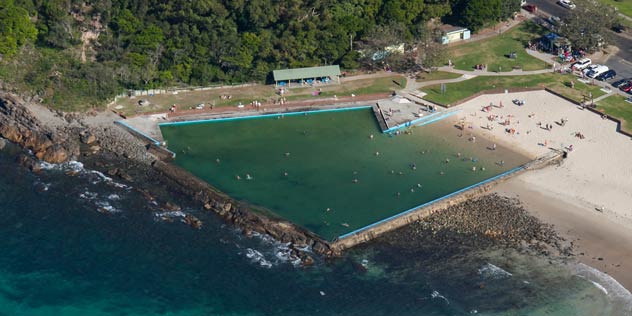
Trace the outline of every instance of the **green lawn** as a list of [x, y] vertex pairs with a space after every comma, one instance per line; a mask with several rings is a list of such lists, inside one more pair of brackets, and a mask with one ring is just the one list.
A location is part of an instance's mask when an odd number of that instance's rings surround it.
[[[449, 51], [453, 64], [456, 69], [467, 70], [473, 70], [476, 64], [486, 64], [489, 71], [499, 71], [506, 72], [510, 71], [515, 67], [519, 67], [525, 70], [537, 70], [549, 68], [551, 66], [544, 62], [527, 54], [525, 48], [530, 40], [535, 40], [548, 32], [547, 30], [530, 22], [524, 22], [503, 34], [482, 40], [452, 47]], [[506, 57], [511, 52], [516, 52], [518, 58], [514, 59]]]
[[451, 79], [455, 79], [460, 77], [463, 75], [454, 73], [441, 71], [434, 71], [430, 73], [428, 73], [424, 72], [418, 75], [416, 81], [418, 82], [422, 82], [438, 80]]
[[[591, 92], [594, 98], [606, 94], [596, 86], [590, 86], [577, 81], [575, 77], [571, 75], [563, 75], [549, 73], [545, 74], [522, 76], [480, 76], [464, 81], [456, 83], [446, 84], [446, 94], [441, 93], [440, 85], [432, 85], [421, 90], [428, 94], [423, 98], [430, 101], [445, 105], [449, 105], [458, 101], [466, 98], [480, 91], [485, 90], [501, 88], [517, 88], [546, 87], [567, 97], [577, 101], [582, 101], [583, 96]], [[575, 79], [575, 89], [570, 88], [570, 81]]]
[[[265, 105], [271, 105], [279, 96], [275, 94], [275, 88], [270, 85], [255, 85], [246, 87], [230, 87], [222, 89], [215, 89], [200, 91], [182, 91], [175, 95], [170, 93], [151, 96], [141, 96], [134, 98], [121, 98], [114, 104], [113, 108], [127, 116], [151, 112], [168, 111], [172, 104], [177, 104], [180, 109], [194, 108], [197, 104], [204, 103], [208, 105], [213, 104], [218, 107], [239, 105], [239, 103], [248, 104], [254, 100], [261, 102]], [[353, 94], [358, 96], [383, 93], [388, 93], [394, 90], [403, 89], [406, 85], [406, 78], [398, 74], [386, 77], [372, 78], [353, 80], [348, 79], [339, 85], [335, 84], [316, 87], [292, 88], [284, 96], [288, 101], [307, 100], [316, 100], [335, 96], [349, 96]], [[142, 107], [138, 105], [138, 100], [148, 100], [150, 105]], [[318, 88], [322, 89], [319, 97], [311, 95]], [[222, 99], [220, 95], [231, 95], [231, 100]]]
[[598, 102], [597, 103], [597, 109], [609, 115], [620, 119], [622, 124], [621, 128], [629, 132], [632, 132], [632, 103], [626, 102], [625, 97], [618, 95], [612, 95]]
[[623, 0], [619, 1], [615, 0], [598, 0], [602, 3], [610, 5], [617, 8], [619, 12], [629, 17], [632, 17], [632, 1], [628, 0]]

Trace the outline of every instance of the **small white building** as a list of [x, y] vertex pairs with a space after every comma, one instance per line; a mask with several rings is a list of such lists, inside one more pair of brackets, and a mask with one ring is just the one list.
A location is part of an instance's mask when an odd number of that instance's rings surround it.
[[467, 28], [450, 25], [446, 24], [439, 27], [442, 33], [440, 41], [443, 44], [447, 44], [463, 40], [469, 39], [471, 35], [471, 31]]

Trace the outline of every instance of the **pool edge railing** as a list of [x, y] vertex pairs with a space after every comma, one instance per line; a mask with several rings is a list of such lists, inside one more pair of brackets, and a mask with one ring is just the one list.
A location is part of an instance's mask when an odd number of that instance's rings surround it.
[[136, 136], [149, 142], [149, 145], [156, 149], [164, 151], [171, 155], [171, 159], [176, 157], [176, 153], [163, 146], [162, 146], [161, 142], [155, 139], [139, 130], [128, 124], [122, 120], [118, 120], [113, 123], [122, 127], [131, 133], [131, 134]]
[[221, 117], [206, 119], [191, 120], [185, 121], [171, 122], [159, 123], [158, 125], [159, 127], [166, 126], [174, 126], [183, 125], [200, 124], [212, 122], [217, 122], [241, 120], [275, 117], [293, 116], [302, 115], [331, 112], [337, 112], [367, 109], [371, 108], [371, 106], [360, 106], [346, 107], [327, 109], [306, 110], [300, 111], [279, 112], [262, 114], [239, 116], [225, 117]]

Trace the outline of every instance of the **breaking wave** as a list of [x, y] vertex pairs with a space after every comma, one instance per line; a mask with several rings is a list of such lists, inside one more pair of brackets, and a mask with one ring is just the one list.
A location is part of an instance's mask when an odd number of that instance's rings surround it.
[[501, 268], [490, 263], [487, 263], [478, 269], [478, 274], [485, 278], [490, 279], [501, 279], [509, 277], [513, 276], [512, 275], [512, 274]]

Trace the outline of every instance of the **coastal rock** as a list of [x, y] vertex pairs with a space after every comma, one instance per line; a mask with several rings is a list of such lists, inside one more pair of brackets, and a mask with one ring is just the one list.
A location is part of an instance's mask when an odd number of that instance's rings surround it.
[[181, 209], [181, 207], [175, 204], [170, 202], [166, 202], [164, 206], [164, 208], [170, 211], [180, 211]]
[[10, 124], [0, 124], [0, 136], [1, 136], [14, 143], [21, 144], [23, 139], [22, 134], [19, 130], [17, 126]]
[[129, 182], [133, 182], [133, 177], [126, 172], [122, 170], [119, 169], [119, 172], [117, 174], [120, 178], [124, 180]]
[[65, 148], [61, 145], [55, 144], [55, 145], [48, 147], [44, 153], [40, 152], [36, 154], [37, 157], [47, 162], [56, 164], [65, 162], [69, 160], [69, 155]]
[[203, 222], [193, 215], [187, 214], [184, 219], [184, 222], [188, 225], [196, 229], [200, 229], [202, 226]]
[[37, 162], [32, 157], [25, 154], [20, 154], [17, 158], [17, 163], [21, 166], [26, 168], [30, 170], [30, 171], [37, 172], [41, 170], [41, 168]]
[[96, 142], [96, 136], [91, 133], [88, 131], [87, 131], [80, 134], [80, 138], [81, 142], [85, 144], [90, 145]]

